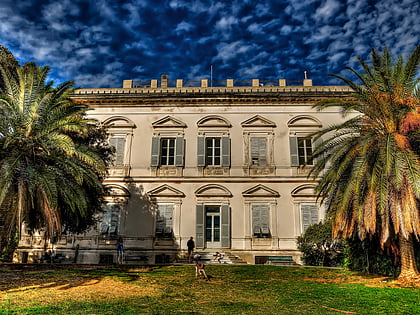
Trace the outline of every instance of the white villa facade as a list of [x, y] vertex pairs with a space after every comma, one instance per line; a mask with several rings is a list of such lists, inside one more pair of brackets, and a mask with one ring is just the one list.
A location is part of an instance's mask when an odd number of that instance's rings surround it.
[[[90, 115], [109, 128], [110, 143], [116, 147], [116, 159], [104, 184], [111, 188], [111, 195], [106, 197], [108, 205], [98, 221], [98, 225], [85, 234], [65, 236], [53, 246], [56, 253], [61, 253], [70, 261], [81, 263], [111, 263], [116, 261], [116, 242], [119, 237], [123, 237], [127, 262], [138, 263], [163, 263], [175, 261], [186, 253], [186, 242], [193, 235], [198, 251], [223, 250], [252, 264], [266, 262], [269, 256], [288, 255], [300, 263], [300, 254], [296, 246], [296, 238], [312, 223], [318, 222], [325, 216], [324, 209], [318, 205], [314, 193], [315, 181], [307, 178], [309, 166], [301, 168], [311, 153], [315, 145], [309, 135], [323, 127], [342, 121], [338, 110], [317, 112], [311, 108], [317, 102], [326, 98], [349, 97], [350, 89], [344, 86], [313, 86], [309, 78], [298, 86], [287, 86], [285, 80], [267, 83], [254, 79], [246, 85], [226, 79], [224, 86], [214, 86], [205, 79], [195, 84], [177, 80], [173, 82], [164, 77], [145, 83], [126, 80], [121, 88], [79, 89], [72, 98], [91, 107]], [[42, 236], [22, 236], [16, 256], [17, 261], [36, 261], [46, 249]]]

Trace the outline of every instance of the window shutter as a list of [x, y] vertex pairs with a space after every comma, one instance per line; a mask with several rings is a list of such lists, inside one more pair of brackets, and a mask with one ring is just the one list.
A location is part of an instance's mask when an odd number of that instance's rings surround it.
[[124, 164], [125, 143], [125, 138], [119, 137], [112, 137], [109, 142], [111, 146], [113, 146], [115, 149], [115, 155], [114, 166], [123, 166]]
[[230, 209], [229, 205], [222, 205], [221, 208], [221, 247], [224, 248], [230, 248]]
[[289, 137], [290, 147], [290, 152], [291, 166], [299, 166], [298, 149], [297, 137]]
[[160, 138], [158, 137], [153, 137], [152, 139], [152, 143], [151, 162], [151, 166], [154, 167], [158, 167], [159, 165], [159, 158], [160, 142]]
[[257, 234], [269, 234], [269, 206], [267, 205], [253, 205], [252, 208], [252, 217], [253, 231], [254, 235]]
[[200, 205], [196, 205], [196, 247], [199, 248], [204, 248], [204, 215], [205, 217], [204, 209], [204, 205], [202, 204], [198, 204]]
[[176, 140], [175, 148], [176, 152], [176, 156], [175, 165], [181, 167], [185, 166], [184, 165], [184, 138], [182, 137], [177, 137]]
[[204, 167], [205, 165], [205, 137], [199, 136], [197, 139], [197, 166], [200, 167]]
[[260, 166], [266, 166], [267, 164], [267, 139], [262, 137], [259, 138], [259, 156]]
[[317, 205], [302, 205], [301, 208], [302, 215], [302, 219], [303, 233], [311, 224], [315, 224], [318, 223], [318, 209]]
[[261, 232], [261, 224], [262, 226], [261, 217], [261, 206], [257, 205], [253, 205], [252, 208], [252, 219], [253, 235], [260, 234]]
[[111, 218], [109, 234], [116, 234], [117, 232], [119, 220], [120, 212], [120, 206], [118, 205], [112, 205], [111, 210]]
[[230, 145], [230, 138], [228, 137], [222, 137], [222, 166], [225, 167], [230, 167]]
[[266, 150], [267, 144], [267, 139], [263, 137], [255, 137], [251, 138], [251, 160], [253, 165], [260, 166], [266, 166], [267, 162], [267, 148]]
[[[313, 145], [312, 148], [312, 152], [313, 152], [320, 146], [323, 141], [321, 138], [317, 138], [312, 144]], [[313, 162], [314, 165], [316, 163], [316, 159], [314, 159]]]
[[261, 230], [263, 234], [268, 234], [269, 232], [269, 207], [266, 205], [262, 205], [261, 208]]

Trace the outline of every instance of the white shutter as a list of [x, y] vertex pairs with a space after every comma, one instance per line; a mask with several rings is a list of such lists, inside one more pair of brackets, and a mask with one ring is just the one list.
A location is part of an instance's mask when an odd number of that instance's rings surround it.
[[111, 146], [113, 146], [115, 149], [115, 155], [114, 166], [123, 166], [124, 164], [125, 143], [125, 138], [121, 137], [112, 137], [109, 142]]
[[256, 236], [264, 234], [265, 236], [269, 234], [270, 233], [269, 228], [269, 207], [270, 206], [261, 204], [262, 205], [252, 205], [252, 216], [253, 232], [254, 236]]
[[309, 205], [307, 204], [305, 205], [301, 205], [301, 211], [302, 221], [303, 233], [311, 224], [315, 224], [318, 223], [318, 208], [316, 204]]

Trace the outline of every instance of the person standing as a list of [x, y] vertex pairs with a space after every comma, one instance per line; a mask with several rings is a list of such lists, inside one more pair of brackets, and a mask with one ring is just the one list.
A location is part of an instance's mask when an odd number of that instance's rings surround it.
[[194, 253], [195, 243], [192, 236], [191, 236], [189, 240], [187, 242], [188, 254], [189, 262], [191, 262], [193, 253], [193, 251]]
[[123, 239], [121, 237], [118, 239], [117, 246], [117, 264], [122, 264], [124, 259], [124, 250]]

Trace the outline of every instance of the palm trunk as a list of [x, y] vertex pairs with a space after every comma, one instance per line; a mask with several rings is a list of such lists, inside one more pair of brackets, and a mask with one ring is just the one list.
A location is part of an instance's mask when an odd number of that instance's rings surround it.
[[401, 272], [398, 278], [399, 281], [404, 282], [412, 282], [420, 280], [420, 275], [416, 263], [414, 251], [414, 246], [412, 237], [411, 233], [407, 240], [400, 232], [399, 237], [399, 244], [401, 263]]

